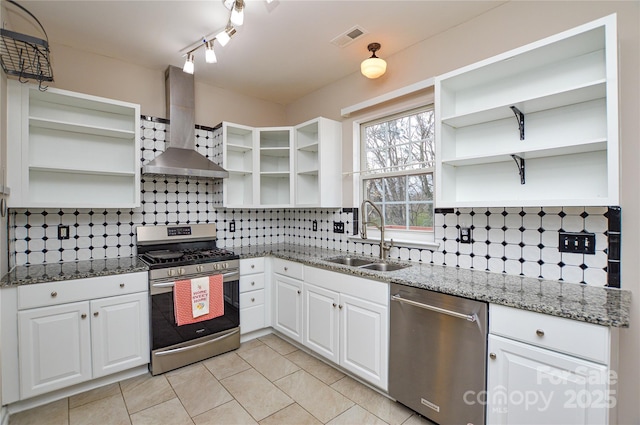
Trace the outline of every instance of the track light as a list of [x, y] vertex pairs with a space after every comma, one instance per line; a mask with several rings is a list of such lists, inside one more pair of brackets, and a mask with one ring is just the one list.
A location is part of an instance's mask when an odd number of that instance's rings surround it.
[[244, 0], [236, 0], [233, 7], [231, 11], [230, 20], [235, 26], [242, 26], [244, 19], [244, 10], [245, 6], [244, 4]]
[[191, 74], [195, 73], [194, 72], [194, 57], [193, 53], [189, 52], [191, 53], [187, 53], [187, 57], [185, 63], [183, 67], [183, 72]]
[[231, 10], [234, 5], [235, 1], [236, 0], [223, 0], [223, 3], [225, 7], [229, 10]]
[[215, 63], [217, 62], [217, 58], [214, 49], [214, 41], [212, 40], [210, 41], [206, 41], [205, 44], [206, 45], [205, 49], [205, 59], [206, 63]]
[[372, 52], [372, 56], [361, 63], [361, 73], [368, 78], [373, 79], [377, 78], [383, 75], [386, 71], [387, 64], [384, 60], [376, 56], [375, 52], [381, 48], [381, 45], [378, 43], [370, 43], [368, 46], [368, 50]]
[[215, 39], [219, 42], [222, 47], [226, 46], [230, 40], [232, 36], [236, 33], [236, 29], [229, 25], [227, 25], [227, 27], [222, 31], [215, 36]]

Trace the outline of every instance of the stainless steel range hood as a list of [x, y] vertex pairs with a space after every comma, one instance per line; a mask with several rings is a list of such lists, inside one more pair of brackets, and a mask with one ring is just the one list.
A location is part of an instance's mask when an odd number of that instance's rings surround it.
[[147, 174], [211, 178], [226, 178], [230, 174], [221, 167], [195, 151], [195, 119], [194, 78], [192, 74], [187, 74], [177, 67], [169, 66], [165, 72], [165, 86], [168, 117], [170, 121], [167, 145], [166, 150], [153, 160], [143, 166], [142, 173]]

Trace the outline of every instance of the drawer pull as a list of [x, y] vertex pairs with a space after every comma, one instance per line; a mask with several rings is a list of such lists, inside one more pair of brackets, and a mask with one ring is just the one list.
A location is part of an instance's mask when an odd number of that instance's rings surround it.
[[255, 284], [255, 283], [253, 280], [251, 283], [251, 286], [254, 286]]
[[288, 267], [284, 267], [284, 270], [285, 272], [288, 271]]
[[251, 264], [251, 269], [254, 269], [255, 267], [255, 265], [253, 264]]
[[544, 335], [544, 331], [540, 329], [537, 329], [536, 331], [536, 335], [539, 337], [543, 337]]
[[51, 292], [51, 297], [57, 297], [57, 295], [58, 295], [56, 291], [52, 291], [54, 292]]
[[120, 288], [124, 288], [125, 287], [125, 283], [120, 283], [119, 287], [120, 285]]
[[81, 314], [81, 318], [84, 319], [86, 319], [87, 315], [85, 314]]
[[497, 356], [496, 355], [495, 353], [490, 353], [489, 356], [492, 360], [495, 360]]
[[255, 302], [255, 298], [251, 298], [251, 302]]
[[98, 317], [99, 313], [100, 312], [95, 312], [93, 313], [94, 317]]

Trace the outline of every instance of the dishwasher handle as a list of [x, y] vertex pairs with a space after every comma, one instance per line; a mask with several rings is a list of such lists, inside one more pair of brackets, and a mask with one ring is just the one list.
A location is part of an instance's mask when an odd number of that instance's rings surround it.
[[470, 322], [477, 322], [477, 314], [466, 314], [453, 311], [430, 305], [421, 303], [407, 299], [401, 297], [399, 293], [391, 296], [391, 300], [411, 305], [417, 307], [451, 316], [462, 319], [464, 319]]

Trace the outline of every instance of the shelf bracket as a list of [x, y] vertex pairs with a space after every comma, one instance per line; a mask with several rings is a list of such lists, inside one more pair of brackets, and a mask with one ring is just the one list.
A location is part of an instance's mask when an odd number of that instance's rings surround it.
[[525, 159], [517, 155], [513, 154], [510, 156], [513, 158], [517, 165], [520, 177], [520, 181], [523, 186], [525, 183]]
[[517, 107], [513, 106], [509, 107], [513, 112], [518, 122], [518, 126], [520, 133], [520, 140], [525, 140], [525, 135], [524, 137], [525, 129], [525, 122], [524, 113], [521, 112]]

